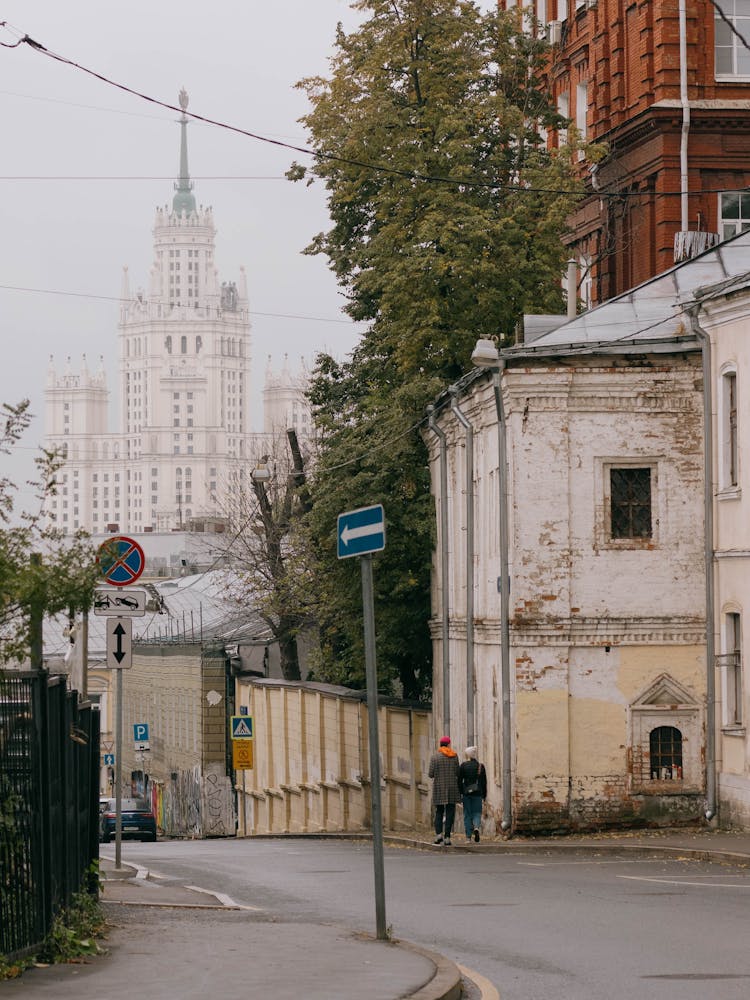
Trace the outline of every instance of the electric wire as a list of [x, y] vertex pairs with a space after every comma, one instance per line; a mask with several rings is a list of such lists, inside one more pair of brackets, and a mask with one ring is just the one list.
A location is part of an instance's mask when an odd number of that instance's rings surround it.
[[[87, 293], [59, 290], [0, 284], [0, 290], [18, 291], [35, 294], [45, 294], [114, 302], [130, 302], [135, 300], [134, 296], [124, 300], [121, 296], [113, 296], [91, 293]], [[341, 324], [353, 326], [355, 321], [343, 319], [294, 314], [284, 314], [276, 312], [253, 310], [248, 310], [249, 315], [264, 317]]]
[[[443, 184], [460, 188], [475, 188], [519, 194], [540, 194], [558, 196], [576, 195], [576, 191], [564, 188], [549, 188], [511, 184], [476, 178], [459, 178], [436, 175], [394, 167], [387, 164], [368, 162], [334, 153], [326, 152], [257, 133], [225, 122], [192, 112], [144, 93], [112, 79], [63, 55], [53, 52], [25, 33], [12, 47], [24, 42], [38, 53], [93, 77], [103, 83], [152, 104], [185, 116], [192, 120], [224, 129], [251, 139], [295, 152], [321, 162], [336, 163], [360, 168], [425, 183]], [[597, 191], [586, 191], [582, 197], [594, 196], [604, 199], [640, 199], [656, 197], [680, 197], [681, 191], [659, 192], [621, 191], [617, 192]], [[694, 197], [703, 192], [691, 192], [689, 196]]]
[[[173, 181], [175, 177], [168, 175], [0, 175], [0, 180], [5, 181], [147, 181]], [[283, 174], [277, 175], [191, 175], [191, 180], [228, 181], [267, 180], [288, 180]]]

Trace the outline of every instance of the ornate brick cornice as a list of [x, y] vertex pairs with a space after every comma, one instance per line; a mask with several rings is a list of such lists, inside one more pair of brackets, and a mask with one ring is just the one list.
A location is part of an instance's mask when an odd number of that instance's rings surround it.
[[[590, 647], [646, 645], [703, 645], [705, 641], [705, 618], [698, 616], [645, 617], [634, 618], [598, 618], [570, 617], [536, 623], [527, 621], [520, 623], [511, 619], [511, 645], [515, 647], [534, 646], [583, 646]], [[500, 640], [500, 621], [475, 622], [474, 634], [476, 645], [496, 645]], [[461, 640], [466, 638], [466, 624], [463, 618], [451, 618], [449, 633], [452, 639]], [[430, 632], [433, 639], [441, 638], [441, 622], [434, 618], [430, 623]]]

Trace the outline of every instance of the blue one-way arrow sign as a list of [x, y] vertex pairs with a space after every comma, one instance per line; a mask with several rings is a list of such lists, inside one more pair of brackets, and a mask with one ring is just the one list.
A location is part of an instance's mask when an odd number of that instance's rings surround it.
[[337, 553], [339, 559], [366, 554], [383, 550], [385, 546], [385, 525], [383, 508], [380, 504], [340, 514], [337, 520]]

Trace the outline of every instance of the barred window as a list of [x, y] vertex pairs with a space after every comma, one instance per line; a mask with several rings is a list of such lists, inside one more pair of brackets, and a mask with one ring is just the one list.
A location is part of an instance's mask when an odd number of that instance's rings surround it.
[[661, 726], [652, 730], [649, 735], [650, 763], [651, 780], [682, 780], [683, 772], [682, 745], [682, 733], [678, 728], [670, 726]]
[[611, 468], [610, 475], [611, 534], [612, 539], [640, 539], [652, 537], [651, 469], [647, 468]]

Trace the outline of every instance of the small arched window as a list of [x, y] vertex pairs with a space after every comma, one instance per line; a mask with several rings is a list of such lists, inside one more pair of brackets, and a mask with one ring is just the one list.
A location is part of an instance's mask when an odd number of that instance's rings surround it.
[[186, 355], [187, 351], [187, 337], [182, 335], [181, 340], [181, 353]]
[[165, 347], [168, 354], [172, 354], [172, 339], [171, 335], [165, 336]]
[[650, 771], [652, 780], [681, 780], [683, 771], [682, 740], [682, 733], [678, 728], [670, 726], [663, 726], [652, 729], [649, 735]]
[[196, 339], [196, 354], [200, 353], [200, 352], [202, 348], [202, 340], [201, 336], [197, 336]]

